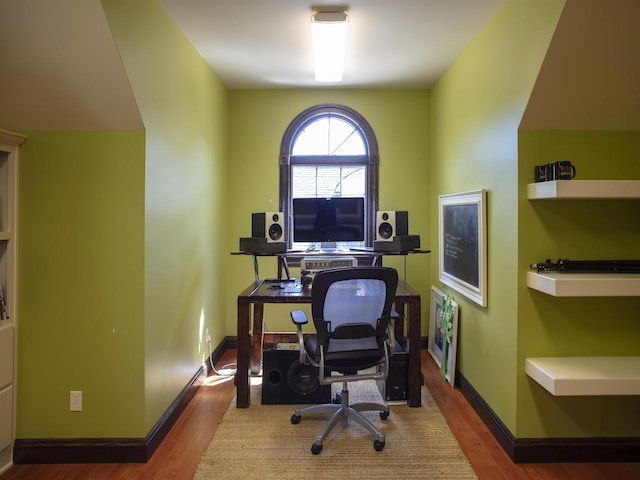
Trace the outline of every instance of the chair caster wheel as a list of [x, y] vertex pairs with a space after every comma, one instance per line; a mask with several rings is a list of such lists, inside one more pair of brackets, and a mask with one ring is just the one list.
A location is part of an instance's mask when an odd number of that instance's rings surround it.
[[382, 420], [386, 420], [389, 416], [389, 412], [387, 411], [380, 411], [380, 417]]
[[311, 448], [311, 452], [315, 455], [317, 455], [322, 451], [323, 447], [322, 445], [317, 445], [319, 444], [314, 443]]
[[299, 423], [301, 419], [301, 416], [299, 415], [295, 415], [294, 413], [291, 418], [291, 423], [294, 424], [294, 425]]
[[378, 440], [375, 440], [374, 443], [374, 449], [379, 452], [380, 451], [382, 451], [385, 445], [385, 442], [382, 442]]

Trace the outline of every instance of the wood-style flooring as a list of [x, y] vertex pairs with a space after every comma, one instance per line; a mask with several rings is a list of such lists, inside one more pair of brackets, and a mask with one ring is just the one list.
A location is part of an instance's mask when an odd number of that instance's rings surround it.
[[[53, 465], [16, 465], [0, 476], [0, 480], [126, 480], [149, 479], [191, 479], [197, 466], [232, 398], [235, 389], [232, 381], [207, 382], [201, 387], [151, 459], [145, 464], [75, 464]], [[422, 351], [422, 369], [426, 384], [480, 480], [587, 480], [640, 479], [640, 463], [623, 463], [513, 464], [459, 391], [453, 389], [443, 381], [435, 364], [427, 352]], [[235, 361], [235, 350], [227, 351], [219, 363], [224, 364]], [[402, 466], [398, 465], [398, 478], [402, 478]]]

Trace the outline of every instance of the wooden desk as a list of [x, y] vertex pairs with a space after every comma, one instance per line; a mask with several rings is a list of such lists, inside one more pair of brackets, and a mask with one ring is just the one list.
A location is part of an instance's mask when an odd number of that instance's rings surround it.
[[[256, 281], [237, 296], [237, 371], [235, 379], [237, 390], [237, 408], [248, 408], [250, 404], [249, 373], [253, 356], [254, 370], [258, 372], [262, 354], [262, 326], [265, 304], [311, 304], [311, 290], [301, 288], [299, 283], [289, 282], [277, 283]], [[395, 308], [402, 318], [397, 321], [395, 331], [396, 337], [405, 348], [409, 345], [408, 354], [407, 403], [413, 407], [419, 407], [421, 403], [421, 390], [422, 382], [420, 348], [421, 328], [421, 297], [405, 280], [399, 280], [395, 301]], [[407, 318], [407, 333], [405, 339], [403, 322]], [[284, 285], [284, 289], [270, 287], [275, 285]], [[254, 333], [252, 343], [252, 329]], [[253, 317], [253, 330], [251, 323]]]

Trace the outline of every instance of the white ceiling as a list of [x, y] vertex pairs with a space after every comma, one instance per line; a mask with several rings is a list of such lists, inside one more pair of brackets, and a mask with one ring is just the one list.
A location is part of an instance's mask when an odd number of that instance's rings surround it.
[[[228, 88], [280, 88], [333, 86], [367, 88], [430, 88], [506, 0], [350, 0], [343, 2], [319, 0], [158, 0]], [[323, 84], [314, 81], [309, 23], [313, 6], [347, 5], [350, 19], [348, 42], [343, 81], [337, 84]]]
[[[318, 84], [313, 80], [312, 57], [309, 24], [313, 5], [326, 5], [328, 0], [158, 0], [228, 88], [308, 88], [329, 86], [339, 88], [430, 88], [506, 0], [349, 0], [350, 28], [344, 81], [338, 84]], [[100, 0], [0, 0], [0, 93], [0, 128], [19, 130], [88, 130], [141, 128], [142, 121]]]
[[[38, 130], [117, 130], [143, 128], [143, 123], [100, 0], [0, 0], [0, 128], [19, 131]], [[637, 0], [568, 0], [522, 123], [526, 128], [603, 129], [637, 130], [640, 119], [640, 62], [638, 57], [640, 4]], [[505, 0], [348, 0], [351, 24], [345, 81], [331, 88], [430, 88], [500, 8]], [[301, 88], [328, 87], [313, 81], [309, 26], [312, 5], [328, 4], [328, 0], [157, 0], [194, 44], [228, 88]]]

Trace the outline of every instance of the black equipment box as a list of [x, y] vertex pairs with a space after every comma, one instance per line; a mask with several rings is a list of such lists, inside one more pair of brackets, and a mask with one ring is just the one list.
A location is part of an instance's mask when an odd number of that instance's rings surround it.
[[384, 396], [386, 401], [407, 401], [407, 378], [408, 356], [408, 351], [403, 348], [396, 340], [395, 350], [394, 354], [390, 358], [389, 373], [386, 380], [379, 380], [377, 383], [380, 393]]
[[403, 252], [418, 249], [420, 248], [420, 235], [404, 235], [393, 237], [393, 241], [374, 241], [374, 252]]
[[259, 254], [264, 253], [286, 253], [287, 249], [287, 245], [286, 242], [267, 242], [266, 237], [241, 237], [239, 240], [239, 251]]
[[262, 405], [275, 404], [316, 404], [331, 403], [331, 385], [320, 385], [318, 368], [309, 365], [299, 364], [299, 350], [274, 350], [263, 350], [262, 399]]

